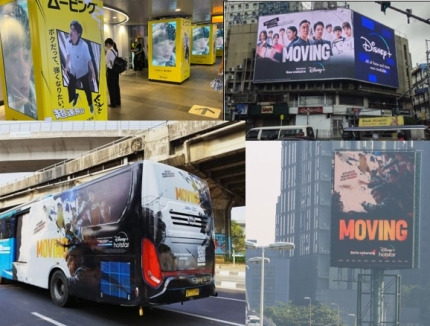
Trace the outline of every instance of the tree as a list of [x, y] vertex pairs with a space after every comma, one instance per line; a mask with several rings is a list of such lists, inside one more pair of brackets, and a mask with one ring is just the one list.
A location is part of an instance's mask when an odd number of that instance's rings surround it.
[[401, 303], [402, 307], [407, 307], [420, 308], [420, 316], [421, 322], [425, 324], [425, 325], [429, 325], [430, 321], [430, 304], [428, 299], [430, 296], [430, 283], [427, 283], [422, 286], [416, 285], [405, 286], [407, 285], [402, 286], [401, 293]]
[[231, 221], [231, 233], [232, 243], [233, 247], [236, 252], [240, 252], [245, 251], [245, 237], [243, 229], [236, 221]]
[[[279, 326], [283, 325], [294, 326], [309, 326], [309, 315], [310, 311], [309, 306], [297, 306], [289, 302], [288, 304], [282, 303], [278, 303], [277, 306], [265, 307], [265, 315], [274, 321], [274, 323]], [[322, 326], [337, 325], [337, 311], [325, 305], [318, 304], [312, 307], [312, 326]], [[341, 320], [339, 325], [345, 325]]]

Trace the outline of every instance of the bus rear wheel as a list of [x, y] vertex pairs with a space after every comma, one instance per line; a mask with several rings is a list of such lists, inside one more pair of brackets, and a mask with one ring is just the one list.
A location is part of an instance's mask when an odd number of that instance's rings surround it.
[[50, 283], [50, 293], [53, 303], [60, 307], [64, 307], [68, 305], [70, 301], [68, 282], [66, 277], [62, 271], [55, 271], [51, 278]]

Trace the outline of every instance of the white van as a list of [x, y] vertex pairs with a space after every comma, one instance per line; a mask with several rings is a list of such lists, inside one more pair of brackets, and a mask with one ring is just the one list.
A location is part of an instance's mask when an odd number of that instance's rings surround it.
[[315, 138], [314, 132], [312, 126], [300, 126], [291, 125], [287, 126], [279, 126], [261, 127], [253, 128], [248, 131], [246, 135], [246, 141], [259, 140], [314, 140]]

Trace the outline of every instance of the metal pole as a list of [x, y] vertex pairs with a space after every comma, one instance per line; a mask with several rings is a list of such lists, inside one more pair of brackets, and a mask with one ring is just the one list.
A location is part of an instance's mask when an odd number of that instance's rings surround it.
[[305, 300], [309, 300], [309, 325], [311, 326], [312, 324], [312, 319], [311, 315], [312, 313], [311, 298], [309, 297], [304, 297]]
[[339, 326], [340, 318], [339, 306], [337, 303], [337, 326]]
[[427, 119], [428, 114], [430, 114], [429, 110], [430, 108], [430, 74], [429, 67], [430, 61], [429, 53], [430, 55], [428, 44], [430, 41], [426, 39], [426, 50], [427, 68], [426, 70], [428, 83], [427, 88], [428, 86], [428, 100], [426, 114], [426, 121]]
[[383, 294], [382, 296], [383, 288], [383, 284], [384, 270], [378, 269], [372, 269], [371, 275], [372, 281], [371, 279], [372, 285], [372, 312], [373, 312], [371, 320], [372, 320], [372, 326], [380, 326], [382, 322], [382, 312]]
[[233, 266], [235, 266], [235, 251], [233, 248]]
[[264, 279], [264, 267], [265, 263], [264, 250], [264, 246], [262, 246], [262, 258], [261, 263], [262, 267], [261, 268], [261, 286], [260, 293], [261, 291], [260, 298], [260, 325], [263, 326], [264, 322]]
[[339, 304], [335, 303], [331, 303], [331, 305], [336, 305], [337, 307], [337, 326], [339, 326], [340, 320], [340, 309]]

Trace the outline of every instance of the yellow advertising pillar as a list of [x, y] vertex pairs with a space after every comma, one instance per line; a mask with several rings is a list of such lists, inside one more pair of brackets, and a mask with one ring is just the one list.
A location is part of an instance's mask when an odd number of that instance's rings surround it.
[[215, 43], [216, 51], [216, 56], [223, 56], [224, 52], [224, 31], [223, 27], [219, 28], [217, 26], [216, 35]]
[[191, 63], [194, 64], [202, 64], [211, 65], [215, 63], [216, 59], [216, 34], [217, 32], [216, 25], [212, 24], [208, 24], [206, 25], [192, 25], [192, 40]]
[[191, 21], [183, 18], [173, 18], [148, 22], [149, 29], [148, 32], [148, 79], [152, 81], [160, 81], [177, 83], [181, 83], [190, 77], [190, 46], [191, 30], [190, 32]]
[[90, 2], [80, 1], [36, 0], [0, 0], [0, 34], [1, 38], [0, 65], [4, 73], [2, 74], [5, 97], [5, 114], [7, 120], [50, 120], [54, 121], [75, 120], [107, 120], [106, 76], [104, 60], [103, 15], [102, 1], [94, 0]]

